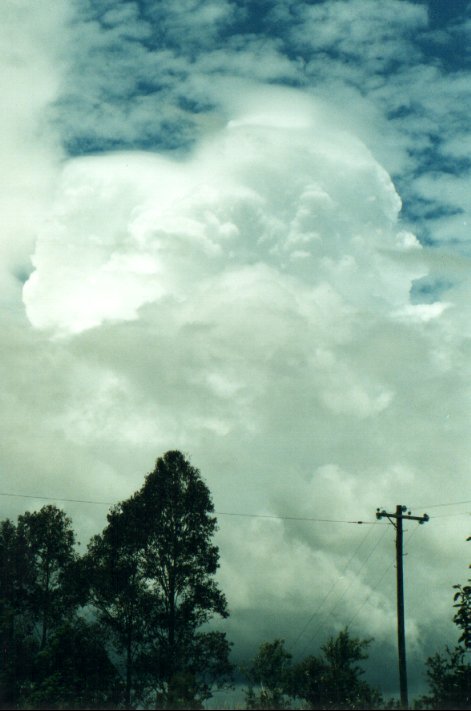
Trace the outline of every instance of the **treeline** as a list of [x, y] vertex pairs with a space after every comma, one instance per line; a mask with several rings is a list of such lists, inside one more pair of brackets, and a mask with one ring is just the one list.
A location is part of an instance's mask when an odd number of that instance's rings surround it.
[[[327, 710], [356, 709], [402, 709], [399, 700], [384, 698], [381, 692], [362, 679], [364, 671], [358, 663], [368, 658], [367, 649], [372, 640], [351, 637], [347, 628], [332, 637], [321, 647], [321, 653], [316, 656], [310, 656], [293, 665], [291, 656], [285, 648], [283, 639], [261, 645], [258, 653], [246, 671], [249, 686], [245, 694], [247, 709], [288, 709], [297, 708]], [[413, 709], [427, 709], [460, 710], [471, 709], [471, 668], [468, 649], [460, 643], [455, 649], [447, 648], [444, 653], [437, 653], [427, 660], [426, 673], [429, 684], [429, 693], [414, 701]]]
[[[85, 553], [79, 556], [71, 521], [63, 511], [52, 505], [20, 515], [16, 522], [0, 521], [0, 708], [151, 708], [174, 709], [201, 708], [216, 688], [230, 688], [235, 670], [229, 660], [231, 645], [224, 633], [208, 629], [210, 619], [228, 616], [227, 600], [214, 579], [219, 565], [219, 549], [212, 543], [217, 525], [211, 495], [198, 470], [179, 451], [170, 451], [158, 459], [155, 467], [136, 493], [110, 510], [104, 531], [92, 538]], [[246, 708], [274, 708], [353, 709], [394, 708], [394, 702], [384, 702], [380, 693], [364, 681], [361, 665], [371, 640], [355, 639], [345, 630], [325, 643], [320, 653], [294, 664], [281, 639], [263, 643], [254, 659], [241, 670], [247, 680]], [[457, 647], [428, 660], [430, 694], [420, 701], [420, 708], [471, 708], [471, 669], [467, 655], [471, 647], [471, 587], [457, 587], [455, 621], [462, 633]]]
[[55, 506], [44, 506], [40, 511], [19, 516], [16, 525], [8, 520], [0, 523], [0, 619], [2, 652], [0, 676], [0, 702], [3, 708], [129, 708], [133, 706], [161, 708], [201, 707], [214, 685], [223, 685], [231, 681], [230, 645], [223, 633], [200, 630], [214, 615], [228, 616], [226, 599], [214, 580], [220, 554], [211, 541], [217, 527], [210, 494], [199, 473], [178, 451], [170, 451], [157, 460], [155, 469], [147, 476], [141, 490], [109, 511], [106, 528], [92, 539], [85, 554], [78, 556], [70, 519]]

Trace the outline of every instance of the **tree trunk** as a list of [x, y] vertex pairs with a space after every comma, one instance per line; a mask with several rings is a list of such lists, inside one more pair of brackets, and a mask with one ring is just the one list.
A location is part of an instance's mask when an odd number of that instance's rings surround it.
[[43, 610], [42, 633], [40, 647], [41, 652], [45, 648], [47, 640], [48, 629], [49, 623], [49, 596], [50, 578], [49, 565], [47, 565], [46, 572], [45, 586], [44, 595]]
[[174, 581], [171, 580], [169, 592], [169, 609], [168, 632], [169, 654], [169, 681], [171, 680], [175, 672], [175, 628], [176, 624], [175, 615], [175, 600]]
[[126, 708], [130, 709], [131, 707], [132, 674], [132, 636], [130, 630], [128, 630], [127, 638], [126, 651], [126, 682], [125, 697]]

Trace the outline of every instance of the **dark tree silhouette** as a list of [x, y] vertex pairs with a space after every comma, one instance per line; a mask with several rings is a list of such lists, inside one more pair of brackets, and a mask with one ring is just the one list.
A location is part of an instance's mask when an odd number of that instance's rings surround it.
[[226, 683], [230, 677], [229, 644], [222, 633], [203, 632], [199, 629], [216, 614], [227, 617], [227, 601], [213, 578], [218, 568], [219, 552], [212, 540], [217, 524], [209, 491], [198, 470], [178, 451], [170, 451], [157, 460], [155, 468], [146, 478], [143, 487], [127, 500], [120, 503], [108, 514], [108, 525], [101, 535], [92, 539], [87, 560], [90, 576], [92, 600], [98, 611], [101, 624], [107, 628], [119, 650], [125, 654], [126, 678], [126, 701], [128, 705], [151, 690], [159, 706], [197, 705], [210, 696], [213, 683]]
[[[250, 684], [246, 697], [247, 708], [261, 709], [278, 708], [292, 708], [294, 698], [301, 700], [311, 709], [373, 709], [380, 708], [382, 703], [381, 695], [361, 678], [363, 671], [357, 663], [367, 659], [366, 649], [372, 640], [363, 640], [351, 637], [346, 628], [321, 647], [322, 655], [308, 657], [295, 665], [291, 665], [291, 656], [284, 648], [283, 639], [261, 645], [259, 652], [252, 662], [247, 674]], [[259, 686], [258, 694], [254, 689], [255, 684]]]
[[30, 568], [27, 563], [25, 542], [18, 535], [16, 525], [9, 520], [0, 522], [0, 632], [1, 654], [0, 677], [0, 708], [10, 708], [15, 705], [22, 685], [30, 676], [34, 647], [32, 637], [34, 619], [26, 612], [26, 597], [28, 586]]
[[[48, 707], [74, 708], [80, 698], [88, 708], [113, 699], [115, 680], [110, 678], [109, 670], [114, 671], [101, 640], [94, 636], [93, 628], [77, 617], [80, 598], [77, 582], [78, 565], [74, 547], [75, 538], [70, 521], [63, 511], [54, 506], [46, 506], [37, 512], [28, 512], [18, 517], [17, 526], [8, 520], [0, 522], [0, 629], [2, 648], [0, 675], [0, 706], [4, 708]], [[93, 670], [101, 670], [100, 676]]]
[[[455, 623], [461, 631], [461, 634], [458, 641], [466, 650], [471, 651], [471, 579], [468, 579], [468, 585], [455, 585], [454, 587], [457, 591], [454, 596], [454, 607], [458, 609], [453, 619]], [[471, 540], [470, 536], [467, 541]]]
[[249, 683], [249, 687], [246, 692], [246, 706], [250, 709], [282, 709], [289, 708], [289, 702], [287, 697], [291, 689], [291, 676], [292, 672], [291, 663], [291, 654], [287, 652], [284, 646], [284, 640], [278, 638], [272, 642], [266, 642], [261, 644], [258, 652], [245, 672]]
[[45, 647], [50, 630], [60, 625], [65, 618], [75, 606], [74, 596], [69, 594], [68, 577], [76, 558], [74, 548], [75, 536], [71, 526], [71, 521], [62, 510], [52, 505], [43, 506], [38, 512], [27, 512], [18, 517], [17, 534], [21, 548], [25, 551], [27, 572], [24, 589], [24, 597], [25, 607], [31, 614], [39, 631], [39, 644], [41, 651]]
[[34, 657], [31, 681], [23, 689], [20, 699], [21, 706], [28, 708], [59, 709], [94, 709], [117, 708], [122, 695], [122, 682], [107, 654], [99, 628], [79, 618], [75, 618], [57, 628], [50, 634], [47, 645]]
[[145, 587], [145, 582], [139, 572], [137, 549], [127, 532], [127, 526], [119, 524], [119, 514], [116, 509], [108, 515], [109, 524], [102, 534], [94, 537], [89, 544], [88, 551], [82, 562], [82, 579], [87, 578], [89, 586], [89, 601], [95, 608], [104, 634], [114, 647], [118, 658], [124, 657], [125, 677], [125, 703], [127, 707], [131, 706], [132, 691], [135, 686], [134, 663], [144, 641], [146, 622], [146, 612], [151, 603], [152, 594]]
[[322, 653], [319, 657], [311, 656], [302, 661], [294, 670], [293, 679], [295, 695], [308, 703], [310, 709], [374, 709], [380, 707], [382, 699], [379, 693], [361, 678], [364, 671], [358, 663], [368, 658], [367, 649], [372, 640], [353, 638], [346, 627], [335, 638], [331, 637], [321, 648]]
[[458, 640], [458, 644], [454, 649], [446, 648], [445, 653], [437, 653], [427, 659], [427, 675], [430, 687], [430, 694], [420, 700], [420, 707], [434, 709], [471, 709], [471, 665], [470, 661], [471, 641], [471, 584], [471, 580], [467, 580], [469, 584], [452, 586], [458, 591], [454, 594], [454, 607], [456, 611], [453, 619], [461, 633]]

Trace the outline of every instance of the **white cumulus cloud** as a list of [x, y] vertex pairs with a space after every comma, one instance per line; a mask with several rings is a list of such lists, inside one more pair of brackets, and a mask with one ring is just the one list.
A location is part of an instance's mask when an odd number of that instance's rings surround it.
[[[330, 127], [324, 109], [316, 112], [316, 104], [293, 92], [271, 90], [263, 101], [264, 113], [242, 113], [223, 129], [205, 139], [188, 159], [178, 161], [149, 154], [126, 153], [72, 160], [65, 168], [54, 206], [39, 235], [33, 261], [35, 271], [23, 289], [28, 316], [36, 327], [75, 332], [98, 325], [104, 321], [137, 318], [139, 306], [168, 299], [191, 302], [193, 296], [227, 277], [240, 278], [243, 289], [246, 271], [263, 263], [269, 268], [260, 286], [270, 279], [274, 288], [314, 290], [327, 283], [339, 299], [354, 308], [369, 308], [374, 297], [374, 309], [387, 311], [407, 302], [412, 277], [424, 274], [418, 266], [415, 276], [406, 268], [403, 273], [387, 255], [402, 239], [397, 221], [401, 202], [388, 175], [359, 141], [339, 128]], [[420, 247], [409, 237], [408, 247]]]

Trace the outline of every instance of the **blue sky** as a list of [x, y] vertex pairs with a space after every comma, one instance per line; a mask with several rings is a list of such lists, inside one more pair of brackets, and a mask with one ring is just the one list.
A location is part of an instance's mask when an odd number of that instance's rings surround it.
[[[377, 507], [430, 505], [431, 522], [412, 535], [407, 569], [408, 639], [415, 686], [421, 683], [421, 664], [437, 645], [453, 642], [451, 585], [466, 578], [469, 504], [447, 506], [469, 498], [470, 422], [470, 85], [469, 48], [471, 4], [461, 1], [355, 0], [238, 2], [234, 0], [123, 1], [6, 0], [0, 7], [3, 61], [0, 79], [7, 110], [2, 117], [2, 297], [3, 391], [1, 401], [6, 444], [0, 456], [12, 493], [103, 501], [124, 499], [138, 487], [157, 456], [171, 447], [187, 451], [209, 481], [217, 511], [371, 521]], [[367, 535], [362, 526], [220, 516], [221, 578], [233, 613], [225, 625], [240, 658], [270, 636], [283, 636], [309, 647], [351, 620], [354, 632], [375, 636], [378, 653], [389, 664], [395, 657], [393, 531], [378, 525]], [[85, 539], [104, 524], [106, 507], [65, 504]], [[16, 516], [26, 500], [3, 497], [5, 515]], [[330, 586], [332, 605], [321, 605]]]
[[[178, 8], [166, 3], [78, 3], [71, 20], [72, 40], [68, 48], [69, 65], [62, 93], [52, 110], [66, 151], [73, 156], [112, 150], [160, 150], [180, 153], [191, 149], [201, 134], [201, 117], [225, 117], [227, 110], [218, 84], [226, 78], [294, 86], [314, 95], [334, 98], [339, 112], [358, 113], [363, 136], [397, 181], [404, 204], [404, 215], [420, 226], [419, 239], [433, 243], [441, 237], [434, 233], [428, 220], [460, 214], [462, 206], [442, 199], [438, 183], [450, 176], [469, 174], [468, 152], [458, 146], [467, 129], [468, 105], [467, 81], [469, 24], [465, 2], [412, 3], [401, 0], [381, 7], [372, 2], [308, 3], [271, 2], [255, 3], [179, 3]], [[417, 176], [427, 176], [418, 189]], [[377, 123], [375, 137], [370, 121]]]

